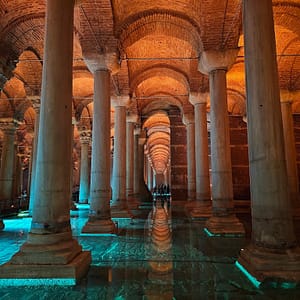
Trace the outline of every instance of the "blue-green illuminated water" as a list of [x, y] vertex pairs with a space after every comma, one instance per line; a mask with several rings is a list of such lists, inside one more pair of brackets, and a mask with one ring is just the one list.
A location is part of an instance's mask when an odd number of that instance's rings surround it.
[[[168, 220], [162, 220], [156, 224], [156, 230], [164, 229], [162, 236], [164, 236], [160, 245], [154, 231], [150, 211], [136, 211], [133, 222], [129, 219], [113, 219], [118, 223], [119, 235], [87, 235], [81, 234], [81, 229], [87, 220], [88, 206], [81, 206], [78, 211], [72, 212], [71, 223], [73, 234], [85, 250], [91, 250], [92, 262], [88, 275], [76, 286], [50, 286], [0, 287], [0, 299], [89, 299], [207, 299], [300, 299], [300, 289], [286, 289], [256, 288], [241, 272], [235, 265], [239, 252], [249, 241], [243, 237], [209, 237], [204, 231], [205, 220], [190, 222], [180, 210], [175, 207], [167, 215]], [[6, 262], [19, 248], [25, 240], [30, 226], [30, 218], [4, 219], [6, 227], [4, 231], [0, 233], [0, 264]]]

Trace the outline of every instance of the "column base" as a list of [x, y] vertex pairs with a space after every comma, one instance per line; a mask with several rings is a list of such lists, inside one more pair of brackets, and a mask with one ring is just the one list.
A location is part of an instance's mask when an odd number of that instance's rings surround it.
[[0, 231], [4, 229], [5, 227], [5, 225], [2, 219], [0, 219]]
[[84, 227], [82, 229], [82, 233], [88, 233], [97, 234], [95, 233], [102, 234], [115, 234], [117, 233], [117, 229], [115, 223], [110, 219], [107, 219], [103, 220], [96, 220], [92, 221], [88, 220]]
[[76, 240], [72, 238], [72, 232], [65, 232], [53, 234], [39, 234], [29, 233], [27, 242], [25, 242], [17, 253], [12, 257], [10, 261], [0, 267], [0, 285], [39, 285], [58, 284], [75, 285], [81, 278], [85, 276], [88, 270], [91, 260], [90, 252], [86, 251], [82, 251], [81, 247]]
[[205, 227], [205, 232], [210, 236], [244, 236], [245, 234], [245, 229], [243, 225], [235, 215], [232, 215], [228, 216], [213, 216], [209, 218], [206, 222]]
[[82, 199], [84, 200], [79, 200], [79, 202], [77, 203], [82, 204], [88, 204], [88, 199]]
[[10, 262], [0, 266], [0, 286], [23, 286], [47, 285], [45, 286], [54, 285], [75, 285], [87, 274], [91, 261], [91, 256], [89, 251], [83, 251], [67, 264], [44, 264], [14, 264]]
[[259, 247], [252, 244], [241, 250], [240, 255], [236, 263], [237, 267], [241, 270], [256, 287], [263, 285], [271, 287], [288, 288], [293, 288], [300, 285], [300, 248], [298, 247], [283, 250], [277, 249], [272, 249]]

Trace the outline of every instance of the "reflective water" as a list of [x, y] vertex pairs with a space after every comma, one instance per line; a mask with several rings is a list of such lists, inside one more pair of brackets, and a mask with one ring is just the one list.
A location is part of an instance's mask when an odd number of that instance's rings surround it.
[[[179, 207], [169, 208], [160, 204], [151, 210], [142, 210], [134, 212], [136, 216], [134, 220], [126, 219], [114, 219], [118, 224], [119, 231], [118, 235], [97, 236], [80, 234], [81, 228], [87, 219], [87, 206], [81, 206], [79, 210], [72, 213], [71, 222], [74, 236], [78, 239], [84, 249], [92, 251], [92, 263], [88, 275], [77, 286], [71, 287], [54, 286], [50, 287], [1, 287], [0, 292], [0, 299], [33, 299], [131, 299], [236, 299], [300, 299], [300, 289], [286, 290], [258, 289], [253, 286], [234, 265], [240, 249], [248, 243], [249, 227], [249, 217], [242, 216], [248, 232], [246, 238], [207, 237], [203, 230], [204, 221], [189, 221]], [[30, 224], [30, 218], [20, 218], [16, 219], [5, 219], [6, 230], [0, 233], [0, 264], [6, 262], [18, 249], [25, 240]]]

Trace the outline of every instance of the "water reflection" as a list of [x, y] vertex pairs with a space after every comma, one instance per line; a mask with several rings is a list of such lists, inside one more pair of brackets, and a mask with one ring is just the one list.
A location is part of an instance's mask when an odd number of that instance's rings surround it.
[[155, 203], [152, 210], [149, 215], [148, 220], [148, 235], [147, 242], [145, 246], [145, 251], [147, 252], [148, 262], [148, 268], [147, 279], [145, 282], [145, 295], [146, 299], [173, 299], [173, 272], [172, 249], [172, 238], [171, 215], [171, 211], [167, 201], [163, 201], [159, 199]]

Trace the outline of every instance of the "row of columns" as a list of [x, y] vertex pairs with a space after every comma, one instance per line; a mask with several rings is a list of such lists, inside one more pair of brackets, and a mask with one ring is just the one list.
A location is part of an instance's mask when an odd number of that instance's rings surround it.
[[[36, 165], [36, 184], [34, 188], [37, 200], [33, 207], [31, 228], [26, 242], [7, 264], [1, 266], [0, 276], [15, 278], [16, 274], [21, 274], [25, 278], [47, 278], [65, 280], [67, 284], [71, 284], [86, 273], [91, 260], [90, 253], [82, 250], [80, 245], [72, 236], [69, 213], [71, 149], [72, 89], [73, 8], [75, 0], [47, 0], [45, 50], [44, 56], [41, 113]], [[272, 1], [244, 0], [244, 21], [247, 91], [248, 138], [249, 148], [252, 206], [252, 243], [241, 252], [238, 263], [260, 280], [270, 277], [281, 280], [300, 281], [300, 252], [297, 246], [293, 228], [288, 181], [285, 160], [284, 141], [279, 97], [278, 76], [276, 69], [276, 59], [274, 27], [272, 9]], [[222, 53], [204, 52], [200, 60], [200, 69], [210, 77], [211, 119], [212, 216], [207, 223], [208, 229], [213, 232], [224, 231], [244, 232], [242, 226], [233, 213], [233, 201], [226, 94], [226, 72], [232, 63], [233, 54], [227, 51]], [[110, 107], [109, 90], [110, 74], [108, 66], [104, 64], [93, 70], [95, 78], [95, 89], [93, 135], [98, 137], [93, 140], [91, 182], [91, 208], [88, 221], [85, 227], [87, 231], [98, 226], [114, 226], [111, 221], [109, 205], [110, 193], [110, 179], [106, 170], [110, 170], [109, 147], [109, 117]], [[143, 153], [141, 149], [144, 144], [140, 142], [138, 152]], [[118, 173], [117, 178], [122, 179]]]

